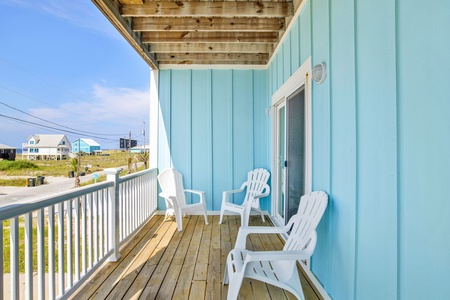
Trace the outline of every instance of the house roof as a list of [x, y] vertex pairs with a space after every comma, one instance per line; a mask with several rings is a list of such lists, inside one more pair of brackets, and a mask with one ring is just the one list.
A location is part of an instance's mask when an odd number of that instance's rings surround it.
[[31, 148], [70, 148], [70, 143], [67, 145], [62, 145], [61, 143], [64, 138], [68, 141], [67, 137], [63, 134], [39, 134], [37, 135], [33, 135], [28, 138], [28, 142], [31, 138], [34, 138], [36, 142], [34, 145], [29, 145], [26, 147]]
[[81, 138], [80, 140], [84, 141], [87, 145], [92, 146], [100, 146], [100, 144], [99, 144], [95, 141], [93, 139], [89, 139]]
[[3, 144], [0, 143], [0, 149], [15, 149], [17, 148], [13, 147]]
[[197, 1], [123, 0], [92, 0], [108, 19], [153, 69], [166, 65], [242, 65], [259, 66], [267, 64], [286, 30], [295, 12], [303, 0], [237, 1]]

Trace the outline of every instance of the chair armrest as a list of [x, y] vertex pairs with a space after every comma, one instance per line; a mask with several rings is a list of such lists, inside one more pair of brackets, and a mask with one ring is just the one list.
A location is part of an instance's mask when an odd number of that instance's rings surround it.
[[288, 231], [290, 227], [285, 226], [281, 227], [258, 226], [253, 226], [249, 227], [245, 226], [241, 226], [239, 229], [236, 241], [235, 247], [245, 249], [247, 235], [252, 234], [279, 234], [288, 232]]
[[176, 196], [169, 194], [161, 192], [159, 195], [160, 196], [166, 199], [170, 199], [172, 200], [176, 198]]
[[257, 252], [251, 251], [247, 251], [247, 254], [245, 258], [245, 263], [256, 261], [287, 261], [291, 260], [295, 261], [300, 260], [304, 260], [309, 259], [312, 253], [307, 252], [299, 250], [300, 251], [261, 251]]
[[240, 189], [231, 190], [225, 191], [223, 193], [222, 203], [224, 203], [228, 201], [228, 198], [230, 194], [238, 193], [243, 192], [247, 184], [247, 182], [245, 182], [241, 185]]
[[200, 203], [204, 203], [205, 199], [205, 193], [204, 191], [194, 190], [187, 189], [183, 191], [196, 194], [200, 196]]

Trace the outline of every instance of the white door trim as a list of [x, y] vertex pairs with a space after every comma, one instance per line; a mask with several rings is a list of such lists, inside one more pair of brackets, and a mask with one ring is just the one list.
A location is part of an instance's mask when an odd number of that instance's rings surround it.
[[285, 225], [283, 224], [277, 224], [276, 212], [277, 210], [278, 184], [277, 179], [279, 178], [276, 155], [278, 146], [277, 143], [277, 125], [278, 120], [277, 111], [277, 106], [288, 98], [290, 95], [303, 86], [305, 90], [305, 126], [306, 134], [305, 165], [305, 193], [311, 192], [312, 188], [312, 118], [311, 87], [311, 58], [310, 56], [272, 96], [272, 151], [273, 155], [272, 160], [272, 171], [275, 182], [272, 182], [272, 194], [274, 198], [271, 209], [274, 220], [277, 225]]

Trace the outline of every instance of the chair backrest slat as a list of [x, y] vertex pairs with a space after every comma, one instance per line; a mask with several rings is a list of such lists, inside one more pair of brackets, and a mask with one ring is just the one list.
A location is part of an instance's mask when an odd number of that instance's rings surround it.
[[248, 172], [247, 179], [247, 187], [246, 194], [244, 199], [243, 204], [244, 205], [249, 201], [250, 197], [262, 193], [267, 183], [270, 176], [270, 173], [266, 170], [262, 168], [258, 168]]
[[158, 179], [163, 193], [165, 193], [176, 196], [179, 205], [186, 205], [186, 200], [184, 191], [183, 180], [182, 174], [178, 172], [172, 168], [168, 168], [159, 174]]
[[321, 191], [316, 191], [301, 197], [299, 208], [297, 214], [293, 216], [294, 222], [291, 232], [284, 246], [284, 250], [301, 250], [305, 248], [310, 240], [312, 234], [315, 230], [326, 208], [328, 200], [327, 194]]

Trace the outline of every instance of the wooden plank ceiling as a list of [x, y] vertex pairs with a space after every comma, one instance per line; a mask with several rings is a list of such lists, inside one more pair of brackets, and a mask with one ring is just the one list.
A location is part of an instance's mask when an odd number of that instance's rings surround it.
[[125, 0], [92, 0], [111, 22], [152, 68], [156, 69], [163, 65], [266, 65], [278, 44], [301, 1], [301, 0], [261, 1], [181, 1]]

